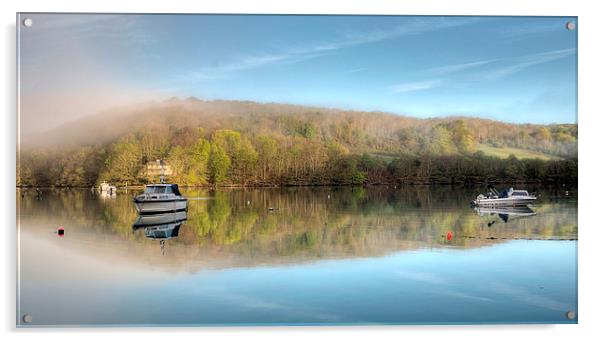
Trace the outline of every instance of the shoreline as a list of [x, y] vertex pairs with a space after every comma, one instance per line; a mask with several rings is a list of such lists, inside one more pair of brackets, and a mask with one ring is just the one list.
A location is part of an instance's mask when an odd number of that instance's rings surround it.
[[[457, 182], [453, 183], [447, 182], [423, 182], [401, 183], [357, 184], [359, 185], [349, 184], [295, 184], [273, 185], [177, 185], [181, 188], [200, 189], [259, 189], [282, 188], [313, 188], [334, 187], [347, 188], [386, 187], [395, 187], [393, 188], [408, 186], [468, 186], [499, 185], [505, 186], [514, 185], [535, 185], [557, 187], [577, 187], [579, 183], [567, 182], [537, 182], [515, 181], [498, 181], [494, 182]], [[15, 189], [33, 189], [81, 189], [98, 190], [98, 186], [21, 186], [17, 185]], [[137, 190], [144, 189], [147, 184], [127, 186], [115, 186], [121, 190], [129, 190], [127, 189]]]

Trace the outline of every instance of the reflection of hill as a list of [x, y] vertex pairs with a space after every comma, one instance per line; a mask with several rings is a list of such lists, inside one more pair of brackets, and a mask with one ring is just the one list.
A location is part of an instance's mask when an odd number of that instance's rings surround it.
[[[576, 204], [569, 202], [552, 203], [545, 200], [546, 193], [541, 193], [544, 200], [536, 209], [537, 215], [488, 226], [491, 217], [477, 215], [467, 204], [475, 190], [461, 190], [442, 187], [412, 187], [400, 189], [375, 187], [371, 188], [333, 188], [245, 189], [213, 192], [188, 190], [185, 194], [190, 198], [187, 220], [180, 228], [178, 236], [168, 241], [166, 257], [152, 262], [200, 266], [248, 266], [260, 264], [276, 264], [326, 258], [378, 256], [400, 250], [437, 247], [477, 247], [515, 238], [547, 239], [552, 238], [573, 239], [577, 237]], [[66, 190], [45, 193], [43, 200], [39, 201], [31, 194], [19, 199], [22, 228], [29, 232], [65, 225], [68, 234], [91, 250], [96, 242], [110, 244], [116, 255], [121, 254], [131, 259], [150, 254], [159, 256], [157, 242], [145, 238], [143, 233], [131, 229], [137, 216], [130, 199], [135, 193], [121, 193], [113, 200], [102, 200], [89, 191]], [[443, 236], [450, 230], [455, 238], [448, 242]]]

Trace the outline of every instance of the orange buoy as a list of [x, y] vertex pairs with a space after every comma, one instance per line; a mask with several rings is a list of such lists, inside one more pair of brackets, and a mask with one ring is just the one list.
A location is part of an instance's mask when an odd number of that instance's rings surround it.
[[451, 231], [448, 231], [447, 234], [447, 240], [450, 241], [451, 241], [453, 236]]

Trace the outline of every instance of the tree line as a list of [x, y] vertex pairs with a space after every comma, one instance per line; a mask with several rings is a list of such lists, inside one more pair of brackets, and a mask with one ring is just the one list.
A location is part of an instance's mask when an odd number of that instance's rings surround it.
[[[170, 171], [167, 181], [190, 186], [267, 186], [462, 183], [507, 182], [577, 183], [577, 157], [573, 156], [545, 161], [540, 159], [519, 159], [513, 156], [503, 159], [485, 155], [475, 149], [479, 137], [465, 120], [441, 121], [431, 127], [428, 133], [421, 133], [420, 129], [399, 129], [394, 140], [380, 139], [375, 131], [370, 135], [358, 128], [357, 121], [347, 120], [328, 128], [329, 135], [313, 121], [291, 116], [282, 116], [271, 121], [275, 124], [273, 129], [232, 129], [222, 127], [208, 130], [200, 126], [147, 126], [123, 136], [114, 142], [60, 148], [38, 147], [21, 151], [18, 162], [17, 186], [89, 187], [105, 181], [118, 185], [140, 185], [159, 181], [158, 174], [148, 171], [148, 165], [163, 159]], [[534, 129], [530, 138], [549, 138], [549, 146], [554, 146], [559, 131]]]

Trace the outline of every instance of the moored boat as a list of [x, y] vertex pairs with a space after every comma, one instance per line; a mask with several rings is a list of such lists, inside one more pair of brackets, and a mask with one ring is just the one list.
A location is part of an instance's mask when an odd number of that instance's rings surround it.
[[139, 195], [134, 198], [134, 203], [139, 214], [153, 214], [170, 212], [187, 211], [187, 199], [181, 195], [177, 184], [153, 184], [151, 185], [147, 185], [143, 194]]
[[115, 195], [117, 190], [116, 186], [112, 185], [111, 185], [105, 181], [103, 181], [99, 186], [99, 192], [102, 194], [107, 194], [110, 196]]
[[511, 188], [499, 192], [492, 187], [491, 186], [489, 191], [486, 195], [480, 194], [472, 203], [473, 206], [482, 207], [508, 207], [525, 206], [534, 202], [537, 198], [533, 195], [529, 194], [527, 190], [515, 190]]

